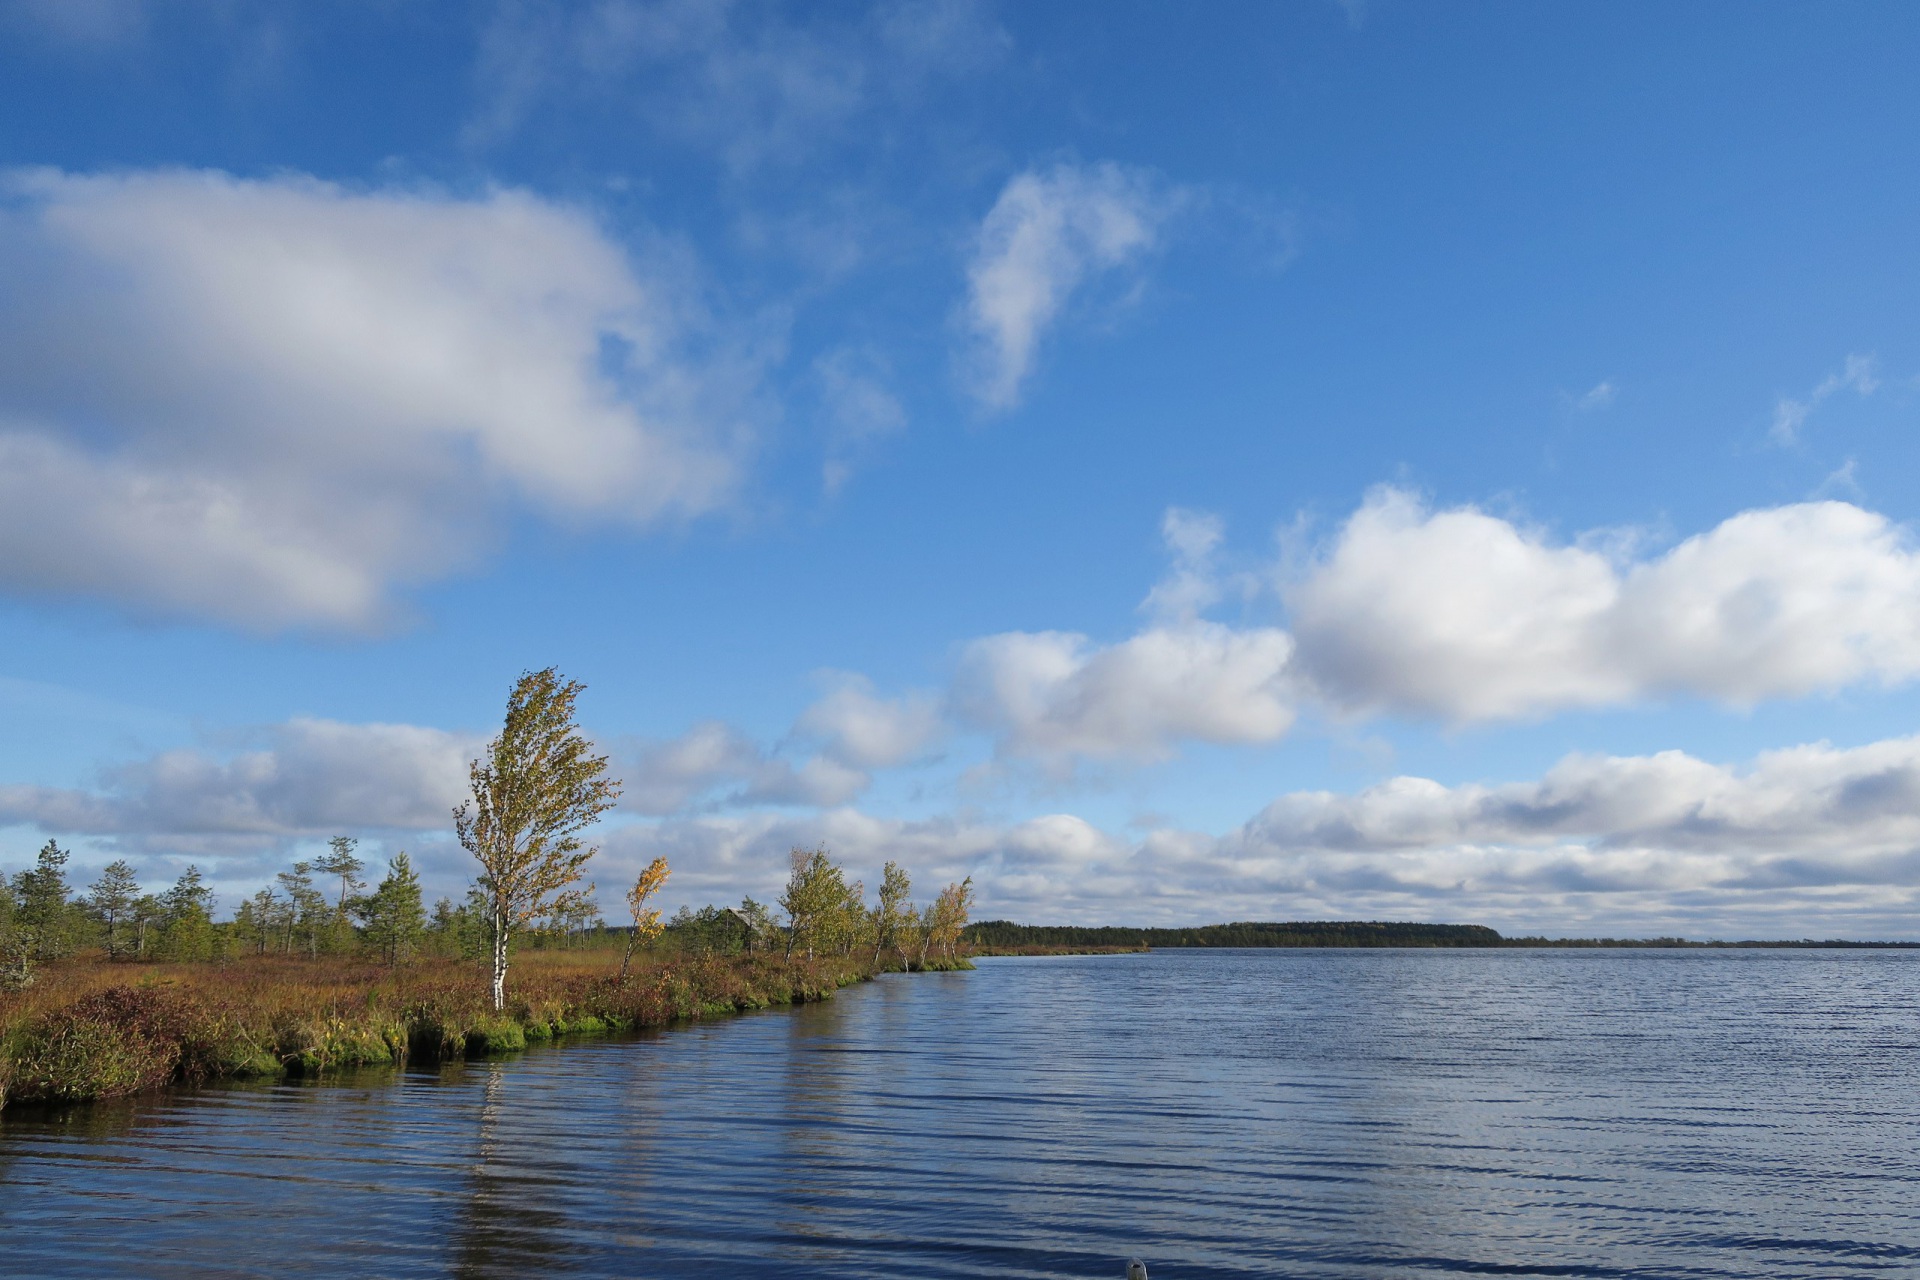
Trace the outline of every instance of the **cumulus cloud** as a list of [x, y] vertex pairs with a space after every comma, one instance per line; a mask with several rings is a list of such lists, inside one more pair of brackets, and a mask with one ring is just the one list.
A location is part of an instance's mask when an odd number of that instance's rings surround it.
[[187, 747], [108, 769], [96, 788], [74, 789], [16, 785], [0, 786], [0, 824], [29, 823], [55, 833], [111, 837], [133, 848], [256, 849], [264, 842], [366, 830], [423, 831], [449, 828], [451, 810], [467, 793], [467, 763], [483, 749], [483, 739], [419, 726], [297, 719], [251, 733], [254, 743], [229, 752]]
[[656, 816], [754, 806], [823, 807], [843, 805], [869, 788], [873, 770], [891, 768], [924, 756], [948, 732], [938, 698], [922, 690], [892, 699], [880, 697], [869, 680], [849, 673], [830, 673], [828, 690], [802, 713], [782, 742], [769, 747], [720, 720], [700, 723], [678, 738], [633, 743], [621, 750], [619, 767], [626, 784], [621, 806], [629, 811]]
[[839, 673], [833, 676], [833, 687], [802, 714], [795, 726], [795, 734], [821, 742], [826, 756], [859, 769], [880, 769], [902, 765], [922, 756], [947, 733], [938, 699], [925, 692], [914, 692], [892, 700], [878, 696], [871, 682], [857, 675]]
[[1224, 522], [1216, 515], [1171, 507], [1162, 518], [1162, 537], [1173, 561], [1168, 573], [1150, 592], [1143, 607], [1151, 614], [1168, 623], [1188, 623], [1221, 599], [1222, 591], [1214, 563], [1214, 556], [1224, 537]]
[[1435, 718], [1460, 723], [1524, 719], [1573, 708], [1624, 706], [1666, 697], [1697, 697], [1737, 706], [1828, 691], [1867, 681], [1890, 685], [1920, 676], [1920, 554], [1904, 528], [1847, 502], [1819, 501], [1745, 512], [1657, 554], [1640, 553], [1631, 534], [1606, 530], [1569, 543], [1471, 507], [1434, 511], [1405, 491], [1385, 487], [1371, 494], [1318, 554], [1288, 568], [1280, 590], [1291, 626], [1232, 625], [1203, 616], [1241, 582], [1221, 575], [1214, 562], [1225, 532], [1215, 516], [1172, 508], [1162, 524], [1172, 566], [1143, 602], [1149, 625], [1132, 637], [1106, 644], [1069, 631], [1010, 632], [978, 638], [962, 647], [947, 697], [956, 718], [994, 736], [998, 755], [1066, 766], [1076, 759], [1151, 761], [1164, 758], [1185, 741], [1244, 746], [1283, 737], [1304, 705], [1343, 715]]
[[1746, 770], [1709, 763], [1677, 750], [1636, 757], [1569, 755], [1535, 782], [1449, 787], [1422, 778], [1396, 777], [1356, 794], [1299, 793], [1278, 799], [1238, 834], [1238, 846], [1250, 850], [1365, 852], [1558, 845], [1576, 839], [1596, 851], [1737, 858], [1904, 853], [1920, 848], [1920, 738], [1903, 738], [1845, 750], [1817, 743], [1763, 754]]
[[770, 901], [786, 877], [789, 850], [824, 846], [869, 884], [876, 884], [884, 861], [895, 860], [910, 871], [920, 900], [930, 900], [943, 885], [969, 876], [999, 904], [1051, 901], [1054, 912], [1070, 912], [1078, 894], [1050, 899], [1078, 875], [1097, 885], [1108, 859], [1129, 858], [1129, 847], [1076, 816], [1055, 813], [1012, 824], [997, 824], [950, 815], [914, 820], [879, 817], [847, 807], [811, 814], [762, 814], [716, 816], [630, 826], [610, 834], [603, 851], [610, 866], [637, 869], [655, 856], [667, 856], [674, 867], [673, 890], [693, 902], [731, 899], [748, 893]]
[[[755, 776], [769, 792], [794, 783], [731, 734], [705, 726], [659, 753], [652, 777], [626, 769], [632, 810], [672, 811], [664, 820], [618, 823], [602, 832], [595, 876], [610, 884], [662, 853], [674, 861], [677, 901], [725, 900], [777, 890], [789, 848], [824, 844], [870, 882], [889, 858], [909, 867], [923, 896], [968, 875], [980, 886], [982, 915], [1092, 922], [1174, 923], [1231, 918], [1392, 918], [1477, 920], [1505, 929], [1711, 935], [1910, 935], [1920, 873], [1920, 736], [1843, 749], [1819, 742], [1770, 752], [1738, 767], [1672, 751], [1643, 756], [1569, 755], [1537, 779], [1488, 785], [1397, 776], [1357, 792], [1302, 791], [1280, 796], [1238, 828], [1218, 835], [1166, 827], [1128, 836], [1062, 811], [1011, 822], [958, 812], [918, 818], [880, 816], [837, 805], [700, 814], [660, 788], [664, 777]], [[453, 891], [469, 869], [441, 835], [465, 787], [465, 768], [481, 740], [414, 726], [292, 720], [230, 751], [178, 750], [110, 770], [94, 788], [0, 787], [0, 824], [27, 823], [126, 853], [212, 862], [217, 880], [236, 889], [271, 871], [289, 843], [340, 833], [405, 835], [435, 873], [434, 891]], [[904, 749], [890, 732], [865, 748], [875, 758]]]
[[692, 900], [769, 893], [779, 885], [788, 848], [824, 844], [859, 873], [871, 876], [890, 857], [909, 867], [923, 893], [970, 874], [981, 891], [980, 915], [1093, 923], [1190, 923], [1223, 919], [1389, 918], [1485, 922], [1507, 930], [1710, 936], [1911, 936], [1920, 854], [1920, 740], [1909, 737], [1845, 750], [1818, 743], [1765, 754], [1744, 768], [1715, 764], [1676, 751], [1638, 757], [1571, 756], [1532, 782], [1449, 787], [1425, 778], [1397, 777], [1357, 793], [1305, 792], [1282, 796], [1241, 827], [1220, 836], [1170, 829], [1124, 838], [1064, 812], [1008, 824], [953, 815], [914, 820], [878, 817], [847, 808], [806, 815], [719, 816], [628, 827], [609, 838], [606, 856], [624, 869], [665, 852]]
[[1141, 605], [1150, 625], [1130, 638], [1103, 646], [1075, 632], [1009, 632], [973, 640], [962, 649], [948, 697], [956, 716], [995, 735], [1001, 756], [1038, 759], [1058, 769], [1078, 758], [1142, 761], [1162, 760], [1183, 740], [1245, 746], [1280, 738], [1293, 721], [1295, 696], [1288, 676], [1293, 640], [1276, 627], [1234, 628], [1200, 616], [1224, 594], [1213, 558], [1224, 536], [1224, 522], [1206, 513], [1170, 508], [1160, 530], [1172, 564]]
[[985, 406], [996, 410], [1014, 407], [1033, 367], [1042, 338], [1077, 291], [1097, 276], [1136, 263], [1158, 243], [1164, 225], [1180, 198], [1152, 173], [1106, 163], [1083, 166], [1060, 164], [1046, 170], [1024, 172], [1010, 180], [981, 224], [969, 269], [966, 320], [975, 343], [971, 354], [972, 390]]
[[1852, 354], [1847, 357], [1842, 370], [1825, 378], [1804, 398], [1781, 397], [1777, 400], [1770, 435], [1775, 444], [1790, 444], [1797, 440], [1799, 432], [1809, 415], [1821, 404], [1839, 391], [1850, 389], [1862, 396], [1870, 395], [1878, 389], [1877, 360], [1873, 355]]
[[361, 629], [381, 622], [392, 586], [439, 577], [476, 561], [504, 507], [525, 507], [557, 520], [638, 523], [710, 511], [728, 495], [751, 406], [731, 391], [751, 370], [720, 355], [689, 355], [699, 335], [698, 312], [669, 288], [643, 279], [632, 257], [580, 212], [506, 189], [469, 199], [402, 191], [358, 192], [300, 177], [251, 182], [216, 173], [165, 171], [87, 177], [42, 171], [11, 175], [0, 211], [0, 583], [17, 591], [90, 596], [141, 611], [271, 629], [308, 625]]
[[1432, 512], [1402, 490], [1374, 493], [1341, 530], [1326, 555], [1286, 591], [1298, 647], [1297, 673], [1319, 696], [1348, 712], [1410, 713], [1464, 721], [1525, 717], [1564, 708], [1613, 705], [1668, 695], [1702, 696], [1738, 705], [1838, 688], [1860, 680], [1905, 681], [1920, 673], [1920, 560], [1907, 533], [1884, 517], [1842, 502], [1813, 502], [1745, 512], [1654, 557], [1622, 563], [1590, 545], [1565, 544], [1470, 507]]
[[1059, 760], [1072, 756], [1150, 760], [1164, 758], [1179, 739], [1244, 745], [1274, 740], [1284, 733], [1295, 716], [1285, 676], [1293, 645], [1286, 633], [1274, 628], [1236, 629], [1204, 620], [1151, 629], [1110, 646], [1095, 646], [1085, 635], [1059, 632], [1010, 632], [974, 641], [964, 650], [954, 684], [955, 707], [966, 719], [997, 734], [1006, 754]]
[[842, 760], [822, 755], [796, 763], [773, 754], [749, 737], [720, 721], [701, 723], [676, 739], [645, 743], [623, 753], [618, 769], [625, 784], [621, 807], [634, 812], [656, 815], [677, 813], [693, 807], [772, 805], [838, 805], [863, 792], [871, 780], [865, 771]]
[[1832, 920], [1854, 912], [1908, 934], [1912, 926], [1892, 924], [1920, 869], [1920, 740], [1909, 737], [1842, 751], [1821, 743], [1764, 754], [1745, 770], [1712, 764], [1674, 750], [1644, 757], [1569, 756], [1536, 782], [1448, 787], [1421, 778], [1395, 778], [1354, 795], [1303, 793], [1280, 798], [1220, 846], [1243, 874], [1264, 875], [1327, 891], [1346, 888], [1497, 907], [1510, 917], [1521, 902], [1542, 913], [1589, 912], [1610, 901], [1613, 909], [1673, 915], [1718, 911], [1774, 919], [1794, 937], [1812, 924], [1790, 923], [1796, 913]]

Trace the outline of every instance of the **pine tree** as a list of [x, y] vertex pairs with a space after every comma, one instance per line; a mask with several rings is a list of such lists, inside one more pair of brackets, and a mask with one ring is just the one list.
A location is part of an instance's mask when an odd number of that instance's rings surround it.
[[749, 956], [755, 954], [756, 948], [763, 946], [770, 949], [778, 938], [779, 929], [768, 908], [747, 895], [735, 913], [742, 922], [746, 932], [745, 950]]
[[408, 962], [419, 944], [427, 921], [419, 880], [403, 850], [390, 862], [388, 873], [372, 894], [358, 901], [355, 905], [365, 924], [367, 942], [392, 966]]
[[354, 906], [354, 894], [366, 886], [360, 875], [366, 864], [354, 854], [357, 841], [350, 837], [336, 836], [329, 841], [329, 851], [314, 859], [313, 869], [328, 876], [338, 876], [341, 882], [339, 895], [334, 911], [331, 927], [327, 930], [329, 950], [346, 950], [352, 946], [351, 926], [347, 917]]
[[123, 959], [123, 932], [131, 924], [134, 906], [140, 895], [136, 873], [131, 865], [123, 860], [116, 860], [108, 865], [89, 889], [87, 907], [102, 926], [109, 960]]
[[78, 933], [76, 916], [64, 870], [69, 854], [50, 839], [39, 852], [35, 868], [15, 876], [14, 892], [18, 902], [15, 912], [15, 929], [24, 935], [35, 958], [43, 962], [68, 954], [73, 948]]
[[214, 904], [214, 893], [205, 885], [198, 868], [190, 865], [159, 900], [161, 912], [160, 948], [167, 958], [175, 960], [201, 960], [214, 958], [215, 941], [211, 916]]
[[318, 956], [320, 931], [330, 914], [323, 895], [314, 887], [311, 875], [312, 864], [303, 861], [295, 863], [290, 871], [279, 873], [276, 878], [287, 893], [290, 909], [285, 913], [286, 949], [290, 954], [296, 928], [305, 934], [309, 958]]
[[0, 991], [20, 990], [30, 985], [33, 979], [31, 941], [17, 923], [17, 904], [12, 887], [4, 877], [0, 877]]

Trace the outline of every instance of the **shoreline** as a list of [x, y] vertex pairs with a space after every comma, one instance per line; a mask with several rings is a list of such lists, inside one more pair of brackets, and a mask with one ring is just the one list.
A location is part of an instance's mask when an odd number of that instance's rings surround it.
[[1353, 948], [1360, 949], [1737, 949], [1920, 950], [1920, 941], [1820, 939], [1776, 940], [1694, 940], [1676, 937], [1632, 938], [1549, 938], [1537, 935], [1507, 937], [1486, 926], [1397, 922], [1248, 922], [1180, 927], [1030, 925], [1001, 920], [970, 924], [963, 935], [974, 955], [1103, 954], [1152, 950]]
[[[209, 1080], [318, 1077], [350, 1069], [497, 1056], [569, 1037], [659, 1029], [704, 1019], [830, 999], [837, 990], [903, 967], [825, 957], [788, 963], [769, 957], [650, 957], [619, 982], [615, 952], [534, 952], [517, 958], [508, 1006], [495, 1014], [485, 997], [486, 977], [471, 961], [427, 961], [406, 970], [389, 970], [347, 960], [254, 959], [223, 964], [135, 965], [83, 959], [48, 970], [42, 984], [0, 997], [0, 1111], [66, 1106]], [[928, 963], [926, 971], [972, 967], [964, 961]]]

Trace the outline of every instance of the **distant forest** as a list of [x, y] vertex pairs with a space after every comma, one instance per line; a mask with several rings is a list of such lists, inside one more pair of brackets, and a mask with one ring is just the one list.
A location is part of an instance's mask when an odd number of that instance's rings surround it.
[[1558, 948], [1608, 947], [1795, 948], [1920, 948], [1920, 943], [1825, 940], [1702, 942], [1670, 937], [1647, 939], [1552, 939], [1534, 936], [1509, 938], [1486, 926], [1385, 922], [1243, 922], [1179, 928], [1026, 925], [1000, 920], [969, 924], [962, 937], [979, 950], [1103, 948], [1428, 947], [1535, 947]]

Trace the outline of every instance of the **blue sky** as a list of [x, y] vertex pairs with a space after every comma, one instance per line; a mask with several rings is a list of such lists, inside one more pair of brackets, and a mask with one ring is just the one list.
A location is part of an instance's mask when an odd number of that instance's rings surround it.
[[670, 902], [766, 896], [793, 845], [824, 841], [867, 877], [897, 856], [929, 887], [973, 873], [986, 915], [1108, 922], [1347, 916], [1466, 920], [1550, 932], [1913, 936], [1920, 839], [1920, 556], [1911, 536], [1919, 366], [1914, 15], [1901, 6], [1152, 5], [262, 4], [15, 0], [0, 9], [0, 868], [57, 836], [86, 868], [126, 855], [156, 884], [196, 862], [232, 901], [335, 832], [418, 854], [439, 892], [467, 877], [443, 817], [519, 670], [552, 664], [589, 684], [582, 715], [629, 783], [597, 873], [609, 885], [660, 851], [675, 861]]

